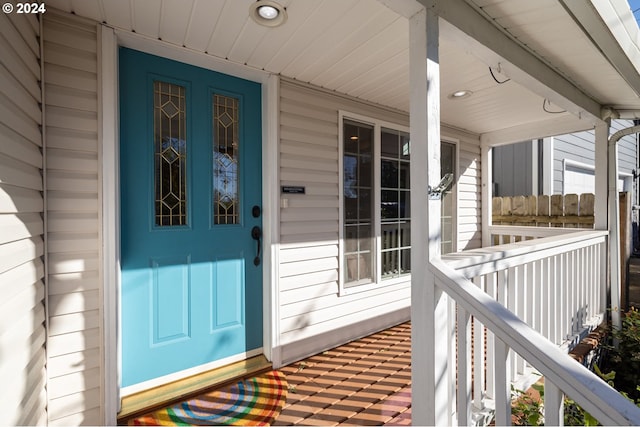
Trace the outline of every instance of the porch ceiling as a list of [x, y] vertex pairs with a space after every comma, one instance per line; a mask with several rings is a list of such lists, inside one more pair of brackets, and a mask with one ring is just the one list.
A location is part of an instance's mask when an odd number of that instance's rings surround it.
[[[409, 110], [409, 69], [408, 20], [383, 4], [391, 4], [390, 0], [278, 0], [287, 8], [288, 20], [282, 27], [270, 28], [259, 26], [247, 14], [253, 0], [48, 0], [47, 5], [110, 25], [240, 64], [277, 74], [404, 111]], [[640, 101], [633, 88], [637, 70], [625, 75], [606, 53], [602, 43], [583, 30], [587, 19], [578, 15], [585, 10], [573, 10], [562, 0], [465, 0], [464, 4], [470, 7], [514, 41], [535, 56], [597, 103], [627, 109], [640, 110]], [[447, 31], [441, 35], [442, 120], [451, 125], [479, 134], [503, 132], [507, 129], [532, 127], [541, 122], [563, 123], [561, 127], [580, 129], [590, 126], [569, 113], [552, 114], [543, 110], [544, 94], [536, 93], [513, 80], [503, 84], [496, 83], [490, 73], [488, 64], [493, 65], [496, 78], [501, 81], [508, 78], [508, 67], [498, 70], [497, 64], [465, 45]], [[616, 7], [612, 17], [631, 15], [624, 0], [599, 1]], [[624, 29], [637, 50], [638, 28], [624, 21]], [[473, 95], [464, 99], [452, 100], [447, 95], [462, 89], [471, 90]], [[561, 111], [562, 107], [553, 104], [545, 106], [551, 111]], [[614, 19], [609, 26], [621, 24]]]

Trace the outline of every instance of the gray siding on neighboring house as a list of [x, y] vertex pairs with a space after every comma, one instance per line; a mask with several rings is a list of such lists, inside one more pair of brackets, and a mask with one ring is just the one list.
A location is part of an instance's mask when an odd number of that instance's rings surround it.
[[51, 425], [99, 425], [103, 423], [101, 390], [103, 379], [102, 362], [101, 262], [98, 134], [97, 55], [97, 24], [68, 15], [59, 15], [48, 11], [44, 20], [45, 115], [47, 150], [49, 313], [48, 363], [49, 385], [49, 420]]
[[40, 69], [39, 22], [35, 15], [0, 14], [0, 296], [0, 380], [0, 425], [46, 424], [45, 319], [45, 295], [43, 253], [44, 245], [42, 158], [41, 111]]
[[[563, 160], [566, 159], [593, 166], [595, 163], [595, 140], [594, 133], [592, 130], [554, 137], [554, 145], [553, 190], [554, 194], [563, 194]], [[636, 142], [635, 135], [629, 135], [620, 140], [618, 144], [619, 166], [619, 172], [630, 173], [636, 168]], [[627, 120], [613, 120], [611, 124], [611, 128], [610, 135], [624, 128], [632, 126], [634, 122]]]
[[532, 145], [531, 141], [523, 142], [496, 147], [492, 150], [493, 156], [493, 196], [506, 197], [524, 195], [531, 195], [534, 187], [532, 165], [533, 167]]
[[[311, 345], [308, 351], [312, 352], [354, 338], [335, 334], [329, 336], [325, 333], [353, 324], [370, 320], [408, 308], [410, 304], [410, 288], [409, 281], [342, 296], [338, 296], [339, 282], [339, 167], [338, 110], [408, 126], [408, 115], [383, 109], [330, 93], [283, 80], [280, 91], [280, 184], [306, 186], [306, 195], [283, 195], [288, 201], [288, 206], [280, 209], [281, 222], [279, 280], [280, 344], [284, 347], [282, 358], [285, 362], [304, 356], [304, 350], [291, 344], [323, 334], [324, 338]], [[463, 174], [458, 183], [460, 217], [463, 223], [459, 227], [460, 249], [480, 246], [480, 203], [479, 138], [460, 132], [443, 130], [443, 135], [460, 139], [460, 170]], [[372, 329], [381, 325], [371, 323]]]

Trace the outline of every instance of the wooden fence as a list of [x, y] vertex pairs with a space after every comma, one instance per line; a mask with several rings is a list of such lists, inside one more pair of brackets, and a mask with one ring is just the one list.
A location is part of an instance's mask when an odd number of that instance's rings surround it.
[[493, 225], [507, 225], [576, 228], [594, 228], [594, 194], [586, 193], [579, 195], [574, 194], [545, 196], [547, 195], [535, 196], [493, 197], [492, 208]]
[[[594, 194], [586, 193], [581, 195], [571, 194], [565, 195], [537, 196], [493, 197], [492, 213], [493, 225], [509, 225], [547, 227], [578, 228], [592, 229], [594, 225]], [[620, 192], [619, 196], [620, 206], [620, 245], [621, 267], [621, 300], [623, 309], [626, 309], [627, 280], [628, 264], [632, 250], [631, 227], [631, 193]], [[494, 245], [500, 244], [499, 236], [494, 236], [493, 241]]]

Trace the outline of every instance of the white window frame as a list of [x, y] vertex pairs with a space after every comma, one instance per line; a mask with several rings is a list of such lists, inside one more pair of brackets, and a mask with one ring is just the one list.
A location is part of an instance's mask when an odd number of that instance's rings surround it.
[[[381, 266], [381, 218], [380, 205], [381, 199], [380, 190], [381, 168], [380, 164], [381, 148], [381, 132], [383, 127], [408, 133], [410, 127], [342, 110], [338, 110], [338, 114], [339, 178], [339, 280], [339, 296], [349, 295], [369, 291], [402, 283], [410, 283], [411, 274], [382, 281]], [[343, 159], [344, 153], [344, 123], [345, 119], [373, 126], [374, 130], [373, 143], [373, 171], [374, 188], [372, 201], [374, 208], [373, 217], [374, 225], [373, 229], [372, 250], [375, 254], [372, 269], [373, 282], [345, 288], [344, 272], [346, 267], [344, 257], [345, 248], [344, 235], [344, 169]]]
[[458, 252], [459, 237], [458, 228], [459, 213], [458, 184], [460, 176], [460, 143], [459, 139], [448, 137], [441, 135], [441, 144], [444, 142], [455, 146], [454, 174], [453, 181], [451, 185], [451, 192], [453, 196], [453, 205], [452, 209], [453, 213], [452, 224], [452, 253]]

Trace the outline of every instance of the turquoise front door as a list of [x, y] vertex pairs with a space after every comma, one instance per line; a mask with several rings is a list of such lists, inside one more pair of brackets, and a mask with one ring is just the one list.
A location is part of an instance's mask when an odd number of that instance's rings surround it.
[[120, 48], [120, 181], [121, 203], [121, 291], [122, 387], [130, 386], [232, 357], [239, 357], [262, 346], [262, 333], [261, 184], [261, 84], [128, 49]]

